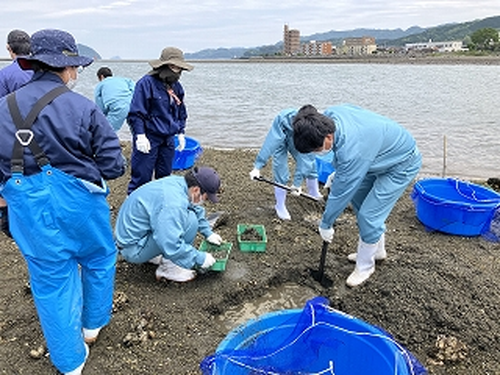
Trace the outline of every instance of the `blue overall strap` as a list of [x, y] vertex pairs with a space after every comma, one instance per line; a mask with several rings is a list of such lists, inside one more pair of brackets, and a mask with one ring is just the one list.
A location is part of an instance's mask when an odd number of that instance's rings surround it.
[[38, 115], [42, 109], [60, 95], [70, 90], [65, 85], [61, 85], [48, 92], [38, 100], [30, 111], [25, 119], [22, 117], [15, 98], [15, 91], [7, 96], [8, 107], [14, 123], [17, 128], [15, 135], [16, 139], [14, 144], [11, 162], [11, 173], [17, 172], [24, 173], [24, 147], [29, 147], [34, 156], [37, 163], [40, 167], [47, 165], [49, 161], [44, 152], [35, 140], [31, 128]]

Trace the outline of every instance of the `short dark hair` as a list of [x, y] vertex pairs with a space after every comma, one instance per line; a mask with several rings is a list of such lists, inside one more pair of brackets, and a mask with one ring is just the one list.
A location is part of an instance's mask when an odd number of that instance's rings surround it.
[[333, 120], [326, 116], [318, 112], [314, 106], [308, 104], [303, 106], [297, 113], [293, 121], [293, 139], [295, 147], [300, 153], [309, 153], [322, 147], [326, 136], [335, 133], [335, 124]]
[[104, 78], [113, 76], [113, 74], [110, 68], [106, 67], [101, 67], [97, 72], [97, 77], [103, 76]]
[[198, 181], [195, 177], [193, 171], [193, 169], [197, 170], [197, 167], [194, 167], [194, 168], [187, 171], [184, 176], [185, 180], [187, 184], [188, 188], [193, 187], [201, 187]]
[[31, 66], [30, 69], [34, 71], [35, 72], [41, 71], [62, 72], [67, 68], [65, 67], [53, 67], [40, 61], [34, 60], [30, 62]]
[[7, 37], [7, 42], [12, 52], [16, 55], [28, 55], [30, 52], [31, 40], [30, 35], [23, 31], [15, 29], [10, 32]]

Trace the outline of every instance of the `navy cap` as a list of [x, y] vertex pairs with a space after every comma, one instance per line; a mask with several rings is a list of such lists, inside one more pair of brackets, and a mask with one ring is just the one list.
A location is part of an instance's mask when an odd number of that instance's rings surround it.
[[89, 65], [93, 62], [92, 58], [84, 56], [80, 56], [76, 44], [75, 40], [72, 35], [65, 31], [53, 29], [46, 29], [35, 32], [31, 37], [31, 55], [18, 57], [18, 62], [22, 69], [27, 70], [31, 70], [31, 61], [38, 61], [55, 68], [61, 68], [71, 66], [80, 66], [85, 67]]
[[219, 176], [215, 170], [209, 167], [199, 167], [193, 169], [193, 175], [198, 182], [203, 192], [206, 193], [208, 198], [211, 202], [216, 203], [219, 201], [217, 194], [219, 190], [221, 182]]

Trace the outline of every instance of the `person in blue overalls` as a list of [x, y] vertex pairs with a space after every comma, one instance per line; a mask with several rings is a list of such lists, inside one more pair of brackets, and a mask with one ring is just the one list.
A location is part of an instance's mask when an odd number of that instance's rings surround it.
[[335, 169], [335, 177], [331, 182], [330, 191], [319, 228], [319, 233], [324, 241], [331, 242], [334, 234], [333, 223], [350, 202], [356, 214], [359, 233], [357, 252], [349, 255], [348, 259], [356, 262], [355, 269], [346, 281], [347, 285], [353, 287], [364, 283], [375, 272], [375, 261], [386, 258], [385, 242], [386, 220], [397, 201], [420, 170], [422, 159], [415, 140], [409, 132], [396, 122], [380, 115], [356, 106], [346, 104], [327, 108], [322, 115], [311, 106], [307, 106], [303, 116], [297, 116], [294, 121], [294, 143], [298, 151], [304, 153], [314, 152], [319, 153], [333, 151], [334, 155], [332, 163]]
[[154, 175], [155, 180], [171, 174], [175, 152], [175, 135], [178, 134], [178, 151], [182, 151], [185, 147], [186, 142], [184, 134], [187, 116], [187, 112], [184, 100], [184, 89], [179, 81], [182, 71], [191, 71], [193, 66], [185, 62], [183, 53], [180, 49], [173, 47], [168, 47], [163, 50], [159, 59], [148, 62], [153, 69], [136, 83], [135, 89], [127, 119], [132, 135], [131, 178], [128, 188], [129, 194], [140, 186], [150, 181]]
[[72, 35], [62, 30], [46, 29], [33, 33], [30, 55], [17, 58], [20, 66], [34, 71], [32, 81], [0, 101], [0, 190], [9, 207], [9, 229], [28, 266], [32, 294], [52, 363], [63, 374], [80, 375], [89, 352], [88, 344], [96, 340], [100, 329], [110, 321], [112, 308], [116, 257], [117, 253], [114, 243], [110, 221], [110, 210], [106, 198], [109, 191], [105, 180], [117, 178], [125, 172], [125, 166], [118, 138], [102, 113], [92, 101], [72, 91], [78, 77], [77, 69], [92, 64], [92, 58], [79, 55], [76, 43]]
[[[260, 171], [267, 163], [272, 156], [272, 169], [274, 181], [285, 186], [290, 178], [288, 162], [288, 153], [292, 156], [296, 163], [293, 181], [293, 194], [300, 195], [302, 184], [305, 178], [308, 194], [316, 198], [321, 198], [323, 197], [319, 190], [318, 181], [318, 174], [316, 168], [315, 154], [302, 154], [298, 152], [293, 143], [293, 129], [292, 122], [298, 111], [297, 109], [287, 109], [280, 112], [275, 118], [260, 150], [255, 160], [253, 169], [250, 173], [251, 180], [260, 177]], [[287, 191], [280, 187], [275, 187], [275, 196], [276, 202], [275, 209], [279, 218], [283, 220], [290, 220], [291, 216], [286, 206], [286, 199]]]

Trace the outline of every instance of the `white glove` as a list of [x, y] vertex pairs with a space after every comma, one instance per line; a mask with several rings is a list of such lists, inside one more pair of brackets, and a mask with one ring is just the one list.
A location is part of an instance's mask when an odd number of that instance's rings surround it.
[[183, 134], [178, 134], [178, 147], [175, 149], [178, 150], [180, 152], [181, 152], [185, 149], [186, 143], [185, 135]]
[[328, 176], [326, 181], [324, 185], [324, 188], [331, 188], [332, 183], [335, 175], [335, 172], [332, 173]]
[[251, 180], [252, 180], [256, 179], [260, 177], [260, 170], [256, 168], [255, 168], [249, 173], [250, 175]]
[[302, 193], [302, 188], [300, 187], [292, 186], [291, 189], [290, 194], [294, 196], [300, 196]]
[[211, 235], [206, 238], [207, 242], [212, 243], [210, 244], [218, 245], [218, 246], [222, 244], [222, 240], [221, 236], [215, 233], [212, 233]]
[[320, 227], [319, 228], [319, 233], [322, 239], [327, 242], [330, 243], [332, 242], [334, 234], [334, 230], [333, 227], [328, 229], [324, 229]]
[[216, 260], [210, 253], [206, 253], [206, 256], [204, 261], [202, 265], [201, 266], [202, 269], [207, 269], [211, 267], [211, 266], [215, 264]]
[[149, 153], [151, 147], [148, 139], [145, 134], [139, 134], [137, 135], [136, 146], [137, 150], [143, 153]]

